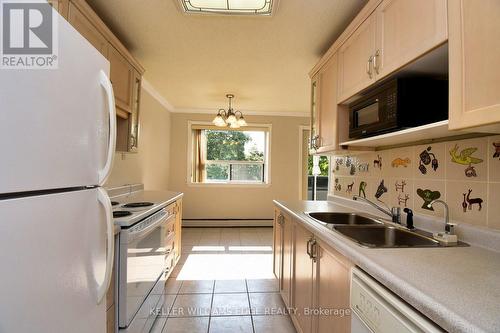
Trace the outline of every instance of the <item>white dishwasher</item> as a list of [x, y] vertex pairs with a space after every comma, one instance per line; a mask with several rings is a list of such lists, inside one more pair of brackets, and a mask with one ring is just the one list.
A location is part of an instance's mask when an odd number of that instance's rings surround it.
[[358, 268], [353, 268], [351, 275], [351, 291], [350, 295], [352, 312], [351, 333], [409, 333], [424, 332], [428, 333], [441, 332], [445, 332], [424, 316], [402, 300], [371, 277]]

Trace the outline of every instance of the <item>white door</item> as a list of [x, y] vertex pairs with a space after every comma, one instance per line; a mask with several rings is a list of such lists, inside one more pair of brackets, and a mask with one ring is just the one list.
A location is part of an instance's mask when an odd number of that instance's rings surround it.
[[67, 22], [54, 11], [58, 18], [58, 69], [25, 69], [0, 69], [0, 140], [2, 158], [0, 165], [0, 193], [8, 193], [61, 188], [67, 188], [99, 184], [99, 170], [105, 169], [108, 153], [108, 148], [114, 140], [109, 140], [112, 126], [115, 121], [110, 115], [114, 108], [109, 107], [112, 96], [101, 82], [105, 73], [109, 78], [109, 62]]
[[105, 300], [97, 305], [98, 289], [104, 284], [106, 265], [106, 228], [105, 207], [98, 202], [98, 189], [84, 190], [12, 199], [0, 200], [0, 261], [1, 265], [0, 302], [0, 332], [38, 332], [42, 333], [63, 332], [83, 333], [94, 332], [105, 332], [106, 322]]

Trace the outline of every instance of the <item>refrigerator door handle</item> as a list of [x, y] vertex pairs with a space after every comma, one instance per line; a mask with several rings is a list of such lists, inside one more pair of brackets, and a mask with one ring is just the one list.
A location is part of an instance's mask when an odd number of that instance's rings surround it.
[[112, 272], [114, 260], [114, 224], [112, 212], [112, 207], [111, 202], [107, 193], [103, 188], [98, 188], [98, 201], [102, 204], [105, 209], [106, 217], [106, 233], [107, 238], [106, 255], [106, 266], [104, 279], [103, 284], [98, 287], [97, 296], [97, 304], [100, 304], [105, 297], [111, 281]]
[[104, 89], [106, 93], [107, 97], [108, 111], [109, 115], [109, 139], [106, 162], [103, 168], [99, 172], [98, 186], [103, 186], [111, 172], [113, 163], [113, 159], [116, 145], [116, 116], [115, 101], [112, 84], [105, 72], [101, 70], [100, 73], [100, 84]]

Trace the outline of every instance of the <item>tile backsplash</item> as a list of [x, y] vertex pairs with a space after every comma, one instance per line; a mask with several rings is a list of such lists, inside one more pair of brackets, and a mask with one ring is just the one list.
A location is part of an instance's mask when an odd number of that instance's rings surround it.
[[450, 209], [450, 219], [456, 222], [462, 222], [491, 228], [500, 229], [500, 135], [436, 143], [370, 152], [357, 153], [351, 156], [331, 156], [332, 181], [330, 183], [330, 195], [350, 198], [354, 195], [360, 195], [372, 200], [379, 200], [390, 206], [408, 207], [416, 213], [441, 217], [445, 215], [441, 205], [431, 208], [427, 208], [427, 203], [438, 198], [447, 202]]

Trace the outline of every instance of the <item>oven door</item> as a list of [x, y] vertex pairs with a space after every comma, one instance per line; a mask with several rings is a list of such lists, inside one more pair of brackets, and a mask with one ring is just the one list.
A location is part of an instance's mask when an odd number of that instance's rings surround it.
[[165, 210], [161, 210], [150, 217], [121, 232], [120, 237], [120, 251], [119, 258], [120, 262], [119, 275], [119, 326], [122, 328], [129, 326], [138, 311], [157, 281], [164, 272], [166, 267], [165, 259], [169, 251], [166, 245], [166, 241], [169, 236], [169, 225], [175, 221], [175, 215], [169, 215]]

